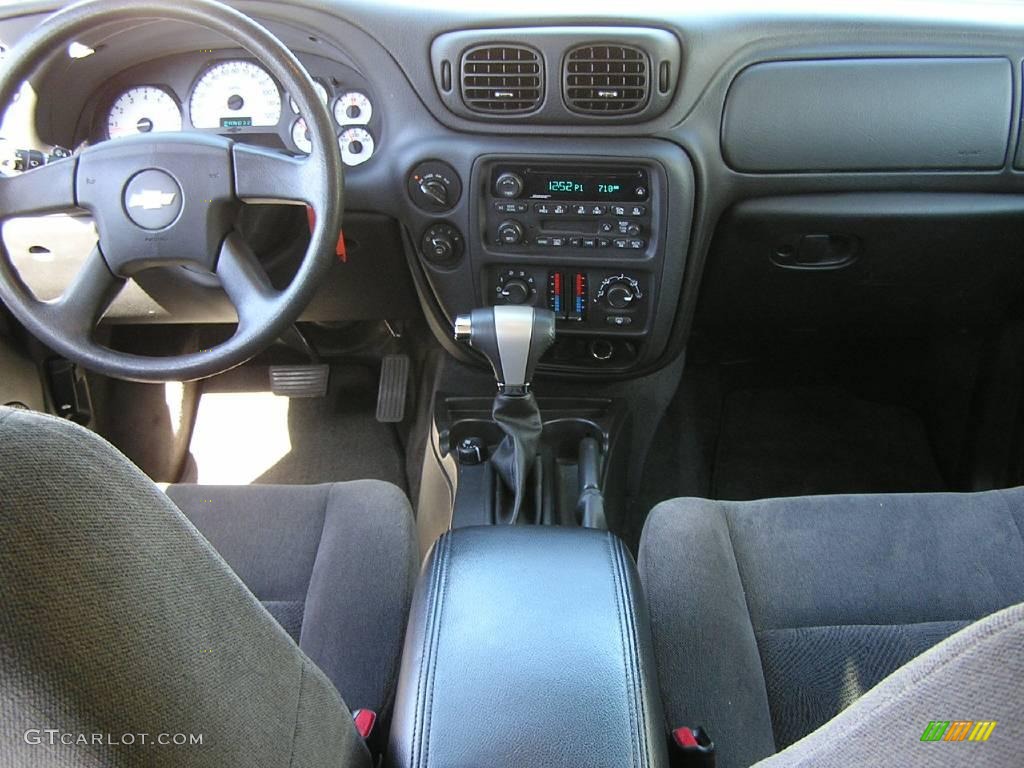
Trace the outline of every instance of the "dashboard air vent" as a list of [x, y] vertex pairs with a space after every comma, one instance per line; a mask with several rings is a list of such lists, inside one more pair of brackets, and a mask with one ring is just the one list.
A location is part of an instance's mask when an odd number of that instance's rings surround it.
[[622, 115], [639, 111], [647, 102], [649, 94], [649, 61], [645, 51], [632, 46], [609, 44], [591, 44], [572, 49], [566, 56], [563, 82], [567, 107], [577, 113], [601, 115]]
[[462, 56], [461, 76], [462, 94], [465, 105], [474, 112], [493, 114], [513, 114], [531, 112], [540, 106], [543, 96], [543, 69], [540, 54], [532, 48], [514, 45], [481, 45], [471, 49]]

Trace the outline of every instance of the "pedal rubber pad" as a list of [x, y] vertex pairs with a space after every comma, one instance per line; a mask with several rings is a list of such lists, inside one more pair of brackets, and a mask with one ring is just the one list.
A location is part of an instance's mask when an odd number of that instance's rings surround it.
[[273, 366], [269, 368], [271, 390], [274, 395], [292, 398], [307, 398], [324, 397], [327, 393], [330, 369], [328, 365], [305, 365], [303, 366]]
[[385, 423], [395, 423], [403, 421], [405, 415], [406, 401], [411, 364], [408, 355], [387, 355], [382, 360], [379, 384], [376, 417], [377, 421]]

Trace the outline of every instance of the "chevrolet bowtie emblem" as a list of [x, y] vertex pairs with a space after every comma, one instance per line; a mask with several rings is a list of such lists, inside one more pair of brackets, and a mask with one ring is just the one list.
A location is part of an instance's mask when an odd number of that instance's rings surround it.
[[144, 190], [131, 195], [128, 204], [128, 208], [141, 208], [145, 210], [157, 210], [172, 205], [176, 197], [176, 192], [163, 192], [159, 190]]

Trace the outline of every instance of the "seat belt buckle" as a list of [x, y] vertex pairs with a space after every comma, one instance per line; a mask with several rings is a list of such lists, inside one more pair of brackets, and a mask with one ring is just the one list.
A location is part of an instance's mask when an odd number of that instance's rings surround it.
[[353, 713], [353, 721], [357, 731], [364, 741], [368, 741], [372, 733], [377, 719], [377, 715], [373, 710], [365, 709], [358, 709]]
[[675, 728], [672, 732], [672, 746], [670, 760], [671, 768], [715, 768], [715, 745], [703, 727], [692, 728], [685, 726]]

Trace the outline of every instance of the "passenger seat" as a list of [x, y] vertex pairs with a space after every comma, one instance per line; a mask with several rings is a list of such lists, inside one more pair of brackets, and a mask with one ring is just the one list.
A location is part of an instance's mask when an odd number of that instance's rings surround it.
[[[783, 749], [768, 765], [973, 765], [1020, 765], [1024, 748], [1024, 606], [1019, 605], [973, 625], [981, 618], [1024, 601], [1024, 489], [967, 494], [824, 496], [741, 502], [677, 499], [661, 503], [650, 513], [641, 538], [639, 565], [650, 608], [663, 699], [669, 726], [704, 726], [717, 745], [718, 768], [746, 767]], [[998, 720], [989, 742], [940, 753], [920, 739], [931, 720]]]

